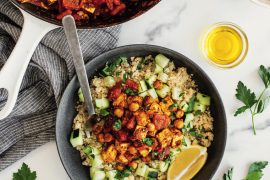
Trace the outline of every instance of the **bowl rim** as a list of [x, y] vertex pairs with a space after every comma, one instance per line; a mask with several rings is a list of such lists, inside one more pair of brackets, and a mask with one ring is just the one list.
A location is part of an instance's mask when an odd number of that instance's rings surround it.
[[[224, 106], [224, 104], [218, 90], [215, 85], [214, 83], [202, 68], [190, 59], [178, 52], [161, 46], [146, 44], [132, 44], [130, 45], [126, 45], [114, 48], [99, 55], [95, 57], [90, 60], [84, 65], [87, 67], [91, 65], [94, 61], [96, 61], [103, 56], [109, 55], [119, 51], [127, 51], [127, 49], [141, 49], [150, 48], [154, 51], [158, 53], [160, 50], [167, 51], [167, 52], [172, 53], [180, 57], [189, 63], [194, 67], [200, 70], [201, 76], [202, 76], [207, 79], [213, 88], [214, 92], [215, 91], [218, 98], [220, 100], [221, 110], [223, 112], [224, 126], [224, 132], [223, 136], [224, 140], [221, 145], [222, 145], [222, 151], [220, 152], [220, 156], [216, 165], [213, 169], [213, 170], [209, 178], [212, 179], [221, 163], [222, 159], [223, 159], [226, 147], [227, 141], [227, 121], [226, 112]], [[65, 170], [69, 177], [70, 178], [72, 179], [71, 175], [67, 169], [64, 163], [59, 147], [59, 140], [57, 135], [58, 133], [57, 132], [59, 120], [58, 121], [60, 114], [59, 107], [61, 107], [65, 106], [63, 103], [65, 95], [66, 94], [68, 89], [72, 87], [72, 83], [73, 85], [77, 80], [78, 82], [77, 75], [75, 74], [66, 87], [60, 101], [57, 112], [55, 126], [55, 131], [56, 137], [55, 137], [58, 155]]]

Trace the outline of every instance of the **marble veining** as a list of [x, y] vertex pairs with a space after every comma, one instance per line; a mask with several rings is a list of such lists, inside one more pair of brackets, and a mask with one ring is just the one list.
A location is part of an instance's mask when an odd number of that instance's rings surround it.
[[187, 3], [182, 3], [184, 4], [181, 4], [176, 7], [175, 7], [168, 11], [168, 13], [172, 12], [174, 13], [170, 14], [171, 18], [168, 18], [168, 22], [163, 22], [165, 23], [160, 22], [147, 30], [146, 30], [145, 34], [147, 38], [146, 43], [149, 44], [154, 41], [157, 37], [162, 35], [163, 34], [163, 30], [165, 29], [168, 31], [169, 31], [174, 28], [178, 26], [180, 23], [181, 14], [185, 11], [187, 7]]
[[[260, 81], [257, 72], [259, 65], [270, 66], [270, 46], [269, 42], [270, 38], [270, 23], [266, 20], [270, 19], [270, 8], [263, 7], [256, 4], [249, 0], [163, 0], [158, 5], [145, 14], [123, 25], [120, 36], [119, 45], [136, 44], [141, 43], [155, 44], [176, 50], [189, 58], [199, 65], [209, 76], [215, 84], [221, 96], [226, 110], [228, 129], [227, 145], [223, 159], [213, 179], [214, 180], [222, 180], [223, 173], [231, 167], [234, 167], [234, 180], [244, 179], [250, 163], [255, 161], [266, 160], [270, 162], [270, 143], [269, 139], [270, 135], [270, 106], [261, 114], [255, 117], [255, 122], [258, 134], [254, 137], [251, 127], [251, 118], [249, 113], [244, 113], [237, 117], [233, 116], [235, 110], [242, 105], [235, 97], [235, 89], [239, 80], [243, 81], [247, 86], [258, 94], [262, 90], [263, 85]], [[246, 33], [249, 40], [249, 51], [245, 60], [241, 65], [235, 68], [226, 70], [217, 68], [207, 63], [202, 56], [199, 46], [200, 37], [208, 26], [221, 21], [227, 21], [235, 23], [241, 27]], [[28, 156], [0, 174], [0, 180], [10, 176], [23, 161], [31, 165], [31, 167], [39, 172], [40, 179], [50, 179], [55, 171], [52, 170], [51, 163], [47, 161], [46, 157], [57, 157], [57, 151], [54, 143], [50, 143], [35, 151]], [[54, 165], [54, 169], [60, 169], [57, 173], [59, 179], [68, 179], [59, 160]], [[265, 170], [263, 180], [270, 180], [270, 164]], [[44, 162], [41, 167], [37, 162]]]

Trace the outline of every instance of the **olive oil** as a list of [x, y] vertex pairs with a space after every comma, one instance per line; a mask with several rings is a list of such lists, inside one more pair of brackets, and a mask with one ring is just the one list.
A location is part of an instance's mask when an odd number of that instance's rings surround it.
[[221, 67], [232, 67], [238, 65], [244, 58], [246, 54], [247, 50], [247, 39], [244, 33], [237, 27], [231, 24], [223, 24], [219, 23], [211, 27], [208, 31], [204, 36], [202, 40], [202, 50], [207, 59], [211, 61], [213, 63]]

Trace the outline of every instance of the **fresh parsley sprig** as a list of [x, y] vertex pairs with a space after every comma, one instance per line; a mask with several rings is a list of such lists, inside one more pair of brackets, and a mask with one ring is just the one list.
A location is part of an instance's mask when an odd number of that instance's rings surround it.
[[18, 171], [19, 172], [13, 173], [13, 180], [36, 180], [37, 176], [36, 175], [36, 171], [34, 171], [32, 172], [28, 166], [27, 164], [23, 163], [21, 167]]
[[246, 180], [260, 180], [262, 178], [263, 174], [262, 170], [268, 165], [268, 162], [266, 161], [261, 161], [259, 162], [255, 162], [250, 165], [248, 173], [245, 179]]
[[223, 178], [223, 180], [232, 180], [233, 174], [233, 168], [230, 169], [226, 172], [228, 173], [224, 173]]
[[251, 114], [252, 122], [252, 126], [254, 135], [256, 135], [256, 130], [254, 120], [255, 115], [262, 113], [266, 107], [268, 100], [269, 102], [270, 96], [265, 96], [265, 94], [266, 90], [270, 88], [270, 68], [266, 68], [265, 66], [261, 65], [258, 72], [265, 86], [258, 98], [256, 98], [256, 96], [254, 92], [253, 92], [244, 85], [243, 82], [239, 81], [237, 86], [236, 93], [236, 98], [242, 102], [245, 105], [237, 109], [234, 115], [235, 116], [237, 116], [247, 110], [249, 110]]
[[[263, 176], [263, 170], [268, 164], [268, 162], [266, 161], [258, 161], [260, 162], [255, 162], [250, 165], [247, 176], [243, 179], [246, 180], [261, 180], [261, 179]], [[228, 173], [224, 173], [223, 178], [223, 180], [233, 180], [233, 168], [230, 169], [226, 172]]]

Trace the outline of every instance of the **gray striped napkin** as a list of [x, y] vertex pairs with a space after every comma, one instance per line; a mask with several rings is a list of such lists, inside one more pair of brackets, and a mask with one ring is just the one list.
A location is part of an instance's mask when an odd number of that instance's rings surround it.
[[[45, 143], [54, 139], [54, 126], [57, 107], [64, 89], [74, 74], [74, 69], [71, 56], [67, 47], [67, 43], [62, 29], [59, 28], [47, 34], [38, 46], [33, 56], [22, 83], [19, 96], [15, 108], [10, 116], [0, 122], [0, 171], [32, 150]], [[23, 21], [23, 19], [18, 9], [11, 4], [8, 0], [0, 0], [0, 69], [4, 64], [18, 39]], [[116, 46], [119, 33], [119, 27], [95, 30], [79, 30], [79, 36], [83, 53], [85, 60], [90, 60], [94, 57]], [[7, 95], [4, 91], [0, 89], [0, 109], [4, 105]]]

